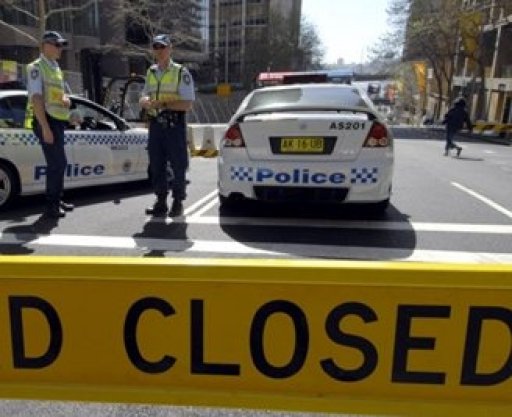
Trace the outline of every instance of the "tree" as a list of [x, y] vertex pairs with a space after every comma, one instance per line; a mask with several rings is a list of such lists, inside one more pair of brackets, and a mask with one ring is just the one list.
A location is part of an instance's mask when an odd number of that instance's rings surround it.
[[423, 0], [416, 0], [412, 6], [407, 28], [408, 50], [408, 58], [425, 59], [432, 70], [433, 76], [436, 82], [438, 106], [436, 106], [437, 112], [434, 116], [439, 118], [443, 102], [452, 102], [452, 83], [455, 72], [455, 57], [457, 49], [457, 43], [459, 32], [457, 23], [460, 12], [460, 4], [458, 0], [445, 0], [441, 1]]
[[407, 31], [408, 43], [412, 52], [408, 58], [416, 56], [427, 60], [432, 71], [438, 89], [438, 114], [443, 102], [451, 103], [454, 98], [452, 84], [456, 68], [456, 57], [459, 50], [469, 61], [468, 69], [472, 79], [466, 93], [471, 96], [477, 95], [475, 114], [478, 119], [486, 118], [485, 80], [486, 76], [485, 67], [491, 65], [494, 48], [494, 40], [491, 32], [485, 30], [485, 26], [492, 20], [491, 11], [498, 10], [509, 0], [478, 1], [463, 5], [459, 0], [415, 0], [412, 5]]
[[388, 74], [395, 74], [401, 72], [400, 64], [403, 53], [405, 38], [406, 27], [410, 12], [411, 0], [391, 0], [386, 11], [391, 29], [381, 36], [377, 42], [369, 49], [368, 58], [372, 67], [374, 67], [376, 72]]
[[303, 17], [301, 21], [300, 29], [297, 40], [293, 33], [293, 25], [287, 17], [275, 11], [270, 14], [268, 29], [265, 36], [260, 43], [251, 46], [251, 54], [246, 65], [246, 77], [245, 84], [248, 85], [260, 73], [266, 71], [302, 71], [322, 68], [323, 64], [322, 62], [324, 54], [323, 48], [315, 26]]
[[202, 53], [201, 35], [199, 31], [199, 26], [196, 21], [198, 14], [204, 9], [198, 2], [189, 0], [119, 0], [119, 7], [122, 13], [113, 14], [108, 18], [115, 22], [119, 20], [126, 21], [127, 31], [127, 40], [130, 47], [138, 48], [140, 44], [146, 45], [156, 33], [168, 33], [172, 35], [174, 45], [181, 60], [194, 60], [194, 55]]
[[298, 54], [299, 58], [298, 63], [298, 69], [303, 70], [320, 69], [323, 65], [323, 61], [325, 52], [317, 31], [316, 26], [303, 17], [301, 20], [301, 27], [299, 37], [299, 43]]
[[[0, 25], [5, 27], [13, 31], [30, 40], [35, 46], [38, 45], [43, 34], [46, 30], [48, 21], [57, 15], [64, 14], [75, 14], [85, 10], [91, 6], [96, 1], [92, 0], [85, 2], [78, 0], [72, 0], [67, 3], [71, 5], [64, 6], [62, 1], [54, 0], [35, 0], [31, 5], [27, 5], [27, 1], [17, 0], [4, 0], [2, 7], [24, 16], [34, 23], [32, 26], [38, 27], [39, 38], [36, 38], [28, 32], [18, 28], [1, 19], [0, 20]], [[97, 0], [101, 2], [103, 0]]]
[[469, 74], [472, 78], [470, 84], [468, 93], [472, 96], [475, 92], [477, 96], [475, 114], [477, 119], [487, 119], [487, 111], [485, 91], [486, 66], [490, 66], [492, 61], [492, 53], [494, 50], [494, 39], [489, 36], [492, 32], [486, 32], [485, 27], [492, 18], [492, 13], [497, 13], [511, 0], [495, 0], [492, 2], [481, 1], [468, 5], [460, 11], [458, 18], [462, 48], [464, 56], [468, 58], [469, 64]]

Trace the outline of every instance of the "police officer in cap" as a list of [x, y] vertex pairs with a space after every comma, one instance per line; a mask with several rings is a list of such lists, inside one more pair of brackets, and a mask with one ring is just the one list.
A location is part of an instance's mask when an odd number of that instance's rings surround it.
[[46, 196], [47, 204], [44, 214], [49, 217], [56, 218], [65, 217], [65, 211], [73, 211], [74, 205], [61, 201], [64, 185], [64, 175], [67, 164], [67, 160], [64, 148], [64, 131], [69, 115], [70, 100], [65, 91], [63, 75], [57, 61], [61, 57], [62, 49], [68, 42], [57, 31], [46, 31], [43, 36], [41, 44], [41, 53], [38, 59], [27, 65], [27, 86], [29, 98], [27, 105], [25, 128], [32, 128], [40, 142], [47, 165], [46, 178]]
[[[140, 101], [141, 107], [146, 110], [149, 118], [149, 134], [148, 147], [150, 170], [153, 189], [156, 196], [156, 200], [152, 207], [146, 208], [146, 213], [155, 216], [164, 216], [168, 213], [171, 217], [183, 215], [183, 201], [186, 197], [186, 181], [185, 176], [188, 165], [188, 150], [186, 140], [186, 114], [192, 107], [195, 96], [193, 80], [188, 70], [171, 59], [172, 46], [170, 36], [166, 34], [159, 34], [152, 39], [152, 48], [156, 63], [148, 69]], [[172, 192], [173, 202], [169, 214], [167, 202], [168, 190], [167, 167], [168, 161], [173, 171]]]

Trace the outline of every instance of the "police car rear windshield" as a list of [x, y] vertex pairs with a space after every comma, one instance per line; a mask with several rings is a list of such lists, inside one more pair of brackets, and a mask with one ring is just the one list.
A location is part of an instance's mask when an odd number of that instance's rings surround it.
[[263, 110], [266, 108], [283, 107], [289, 106], [298, 107], [302, 107], [306, 110], [309, 108], [331, 107], [339, 109], [348, 108], [368, 108], [368, 105], [362, 97], [357, 88], [344, 88], [320, 86], [313, 88], [296, 88], [259, 90], [255, 90], [245, 109], [246, 111]]

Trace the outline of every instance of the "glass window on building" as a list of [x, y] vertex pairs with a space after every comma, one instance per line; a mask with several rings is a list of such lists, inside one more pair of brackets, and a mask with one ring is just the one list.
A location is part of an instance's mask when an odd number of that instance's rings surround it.
[[36, 20], [29, 15], [36, 15], [36, 2], [32, 0], [18, 0], [16, 3], [16, 7], [27, 12], [25, 13], [18, 11], [9, 6], [5, 5], [0, 6], [0, 19], [9, 24], [15, 25], [36, 26]]
[[79, 13], [75, 13], [73, 17], [73, 30], [75, 34], [80, 35], [84, 35], [95, 36], [99, 32], [98, 23], [98, 10], [97, 6], [94, 1], [87, 7]]

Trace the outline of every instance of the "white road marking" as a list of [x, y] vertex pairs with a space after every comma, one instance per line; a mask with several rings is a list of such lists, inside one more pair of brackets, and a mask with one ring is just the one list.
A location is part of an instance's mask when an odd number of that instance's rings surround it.
[[185, 216], [192, 215], [194, 211], [200, 207], [208, 201], [216, 196], [218, 192], [217, 189], [216, 189], [211, 192], [184, 210], [184, 214]]
[[421, 222], [374, 221], [370, 220], [366, 221], [326, 220], [318, 219], [298, 219], [243, 217], [229, 217], [207, 216], [197, 217], [194, 215], [174, 219], [170, 218], [151, 218], [149, 222], [163, 223], [168, 224], [175, 223], [202, 224], [206, 225], [253, 226], [290, 227], [330, 229], [352, 229], [375, 230], [402, 231], [429, 232], [471, 233], [494, 234], [499, 234], [503, 235], [512, 234], [512, 225], [490, 224], [437, 223]]
[[426, 250], [399, 248], [361, 247], [330, 245], [242, 243], [244, 242], [198, 240], [197, 241], [143, 238], [75, 235], [48, 235], [36, 237], [29, 235], [0, 233], [0, 243], [5, 244], [32, 246], [66, 246], [96, 248], [125, 249], [135, 249], [149, 251], [156, 251], [177, 252], [181, 254], [189, 253], [247, 255], [286, 257], [298, 257], [332, 259], [376, 260], [426, 262], [461, 263], [480, 264], [484, 263], [503, 264], [512, 264], [512, 254], [498, 253], [433, 250]]
[[468, 188], [462, 185], [452, 181], [452, 185], [459, 189], [476, 198], [503, 214], [512, 219], [512, 211], [510, 211], [498, 204], [488, 198], [483, 196]]
[[190, 218], [194, 219], [198, 218], [217, 204], [218, 204], [218, 198], [216, 195], [210, 202], [206, 204], [201, 208], [194, 213]]

